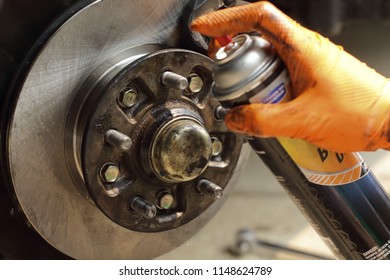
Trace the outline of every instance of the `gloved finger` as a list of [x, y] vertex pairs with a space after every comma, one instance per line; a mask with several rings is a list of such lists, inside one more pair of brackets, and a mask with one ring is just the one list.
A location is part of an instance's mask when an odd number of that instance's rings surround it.
[[[263, 104], [259, 103], [240, 106], [232, 108], [225, 117], [225, 123], [230, 130], [259, 137], [285, 137], [301, 139], [319, 143], [329, 137], [328, 131], [333, 124], [332, 114], [328, 114], [332, 109], [332, 104], [327, 103], [324, 98], [314, 95], [311, 88], [295, 99], [285, 103], [275, 104]], [[330, 142], [334, 141], [330, 138]]]
[[[339, 49], [317, 33], [311, 31], [301, 26], [268, 2], [262, 1], [257, 3], [239, 6], [210, 13], [202, 16], [194, 20], [190, 26], [193, 30], [212, 37], [235, 33], [255, 31], [259, 31], [276, 49], [279, 55], [289, 68], [290, 76], [294, 84], [293, 90], [295, 95], [313, 85], [312, 74], [319, 65], [322, 69], [322, 64], [333, 65], [332, 61], [329, 60], [337, 59]], [[327, 55], [330, 49], [337, 52], [329, 56]], [[324, 60], [321, 58], [328, 57]]]
[[301, 125], [297, 124], [305, 117], [304, 115], [306, 111], [300, 111], [296, 105], [297, 101], [291, 101], [291, 102], [280, 104], [254, 104], [239, 106], [234, 108], [229, 111], [225, 118], [226, 125], [230, 130], [241, 133], [247, 134], [258, 137], [290, 137], [303, 138]]

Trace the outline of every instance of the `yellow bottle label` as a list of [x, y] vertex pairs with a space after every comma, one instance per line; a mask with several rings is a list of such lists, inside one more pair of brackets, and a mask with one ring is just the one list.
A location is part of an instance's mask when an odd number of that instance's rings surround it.
[[358, 153], [338, 153], [329, 151], [318, 147], [305, 141], [286, 138], [278, 138], [281, 144], [300, 169], [307, 179], [311, 182], [320, 185], [333, 186], [351, 183], [363, 177], [368, 171], [364, 164], [364, 162]]

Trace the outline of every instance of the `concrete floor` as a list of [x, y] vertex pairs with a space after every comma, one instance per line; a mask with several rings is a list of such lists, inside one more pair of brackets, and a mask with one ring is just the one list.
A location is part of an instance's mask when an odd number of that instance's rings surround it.
[[[229, 253], [228, 249], [234, 242], [236, 234], [240, 229], [250, 229], [261, 240], [311, 253], [317, 254], [327, 258], [335, 258], [305, 219], [282, 188], [256, 155], [252, 152], [247, 166], [240, 178], [233, 192], [226, 203], [210, 223], [191, 239], [180, 247], [160, 257], [159, 259], [304, 259], [311, 259], [307, 256], [264, 246], [259, 246], [247, 254], [236, 256]], [[345, 29], [341, 35], [331, 39], [385, 76], [390, 77], [390, 26], [366, 25], [354, 26]], [[362, 155], [385, 188], [390, 194], [390, 152], [379, 151], [372, 153], [363, 153]]]

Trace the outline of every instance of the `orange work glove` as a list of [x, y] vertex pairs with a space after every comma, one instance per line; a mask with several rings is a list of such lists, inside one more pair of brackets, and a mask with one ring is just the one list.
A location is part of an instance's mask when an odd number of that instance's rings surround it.
[[339, 152], [369, 151], [381, 148], [390, 149], [390, 124], [389, 120], [390, 110], [390, 90], [388, 80], [322, 36], [299, 25], [268, 2], [262, 1], [257, 3], [226, 9], [208, 14], [196, 19], [191, 26], [193, 30], [212, 37], [245, 32], [258, 31], [273, 45], [288, 68], [291, 80], [293, 100], [282, 104], [256, 104], [241, 106], [230, 110], [225, 119], [228, 129], [260, 137], [286, 137], [303, 139], [316, 145], [329, 150]]

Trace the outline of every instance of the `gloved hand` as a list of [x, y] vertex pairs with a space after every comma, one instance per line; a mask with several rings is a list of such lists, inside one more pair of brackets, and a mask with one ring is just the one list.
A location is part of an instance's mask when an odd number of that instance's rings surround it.
[[222, 36], [226, 34], [235, 34], [243, 32], [258, 31], [274, 46], [289, 70], [292, 86], [293, 101], [281, 104], [255, 104], [238, 107], [231, 110], [227, 115], [225, 120], [229, 129], [260, 137], [287, 137], [303, 139], [326, 149], [338, 152], [367, 151], [381, 148], [390, 149], [390, 85], [387, 79], [320, 35], [303, 27], [288, 17], [268, 2], [262, 1], [257, 3], [226, 9], [208, 14], [196, 19], [191, 25], [192, 29], [210, 37]]

